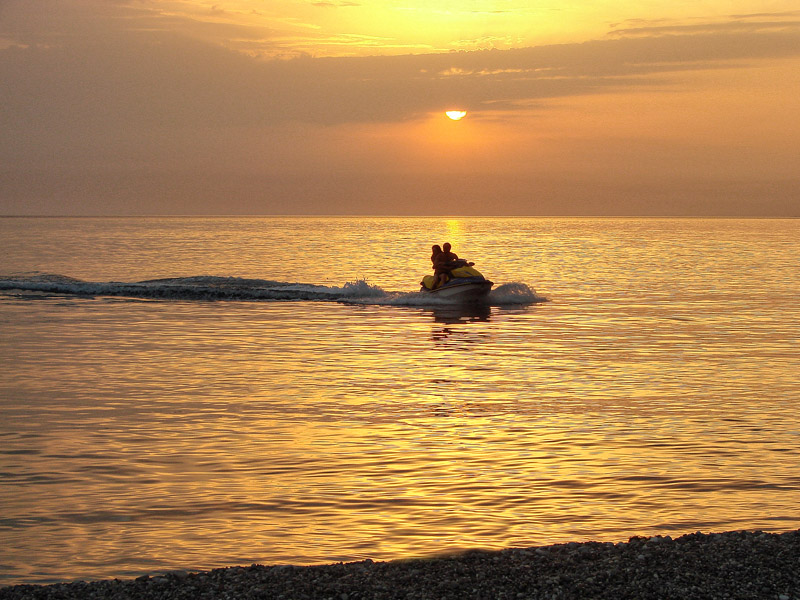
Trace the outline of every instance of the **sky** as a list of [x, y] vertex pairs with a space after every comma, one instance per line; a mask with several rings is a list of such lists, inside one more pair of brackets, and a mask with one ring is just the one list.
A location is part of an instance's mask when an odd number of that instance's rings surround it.
[[[300, 215], [759, 216], [800, 217], [800, 12], [796, 0], [636, 0], [461, 0], [0, 0], [0, 215]], [[444, 114], [450, 109], [467, 112], [456, 122]]]

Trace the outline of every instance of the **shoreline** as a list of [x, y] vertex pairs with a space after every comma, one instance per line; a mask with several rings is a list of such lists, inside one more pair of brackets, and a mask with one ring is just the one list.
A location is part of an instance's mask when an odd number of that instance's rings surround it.
[[759, 531], [735, 531], [705, 534], [698, 532], [672, 539], [668, 536], [634, 537], [625, 542], [580, 542], [494, 551], [474, 550], [432, 558], [401, 559], [385, 562], [366, 561], [309, 566], [294, 565], [230, 567], [195, 573], [179, 571], [127, 580], [110, 580], [36, 585], [22, 584], [0, 588], [0, 600], [41, 599], [175, 599], [356, 600], [407, 600], [583, 598], [618, 600], [628, 598], [722, 598], [800, 600], [800, 529], [778, 534]]

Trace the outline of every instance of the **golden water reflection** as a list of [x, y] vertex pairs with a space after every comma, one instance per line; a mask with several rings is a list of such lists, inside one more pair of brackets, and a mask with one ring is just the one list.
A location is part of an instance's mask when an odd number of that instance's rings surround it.
[[[385, 309], [322, 305], [293, 305], [227, 305], [173, 304], [168, 312], [151, 303], [87, 302], [41, 329], [35, 344], [21, 344], [13, 366], [30, 405], [7, 409], [4, 444], [25, 459], [4, 461], [12, 487], [38, 490], [35, 504], [26, 494], [2, 493], [9, 542], [21, 556], [35, 557], [44, 540], [50, 550], [19, 577], [44, 569], [61, 578], [121, 575], [159, 569], [284, 562], [305, 563], [427, 555], [462, 548], [540, 544], [577, 539], [621, 540], [630, 535], [744, 527], [774, 529], [792, 526], [798, 495], [798, 434], [788, 418], [795, 408], [766, 393], [762, 369], [737, 359], [735, 341], [704, 324], [702, 347], [695, 344], [697, 324], [646, 317], [561, 321], [558, 310], [448, 312], [397, 308], [388, 322]], [[667, 328], [657, 341], [638, 337], [641, 328]], [[773, 364], [769, 385], [791, 381]], [[83, 567], [62, 558], [79, 552]]]
[[[798, 527], [800, 440], [797, 425], [797, 252], [784, 252], [763, 262], [766, 250], [798, 244], [796, 232], [764, 225], [685, 223], [659, 238], [650, 223], [604, 220], [592, 226], [562, 220], [478, 221], [394, 221], [363, 251], [364, 221], [332, 220], [302, 221], [318, 252], [313, 266], [276, 260], [276, 280], [312, 273], [316, 283], [340, 284], [363, 267], [353, 256], [385, 264], [390, 249], [417, 243], [420, 250], [385, 275], [386, 289], [411, 289], [420, 268], [428, 269], [429, 242], [447, 239], [477, 256], [492, 257], [492, 279], [533, 283], [553, 301], [530, 307], [456, 310], [301, 302], [146, 302], [120, 298], [2, 297], [0, 397], [0, 507], [6, 581], [110, 578], [162, 570], [260, 563], [309, 563], [418, 556], [471, 547], [501, 547], [587, 539], [622, 540], [632, 535], [738, 529], [784, 530]], [[191, 272], [263, 272], [263, 258], [298, 235], [296, 222], [280, 219], [266, 242], [261, 221], [227, 222], [218, 253], [199, 252]], [[142, 244], [143, 264], [169, 269], [172, 257]], [[229, 249], [238, 234], [253, 245], [242, 261]], [[116, 277], [131, 279], [130, 265], [117, 266]], [[738, 245], [727, 241], [730, 227], [738, 227]], [[488, 234], [500, 228], [504, 245]], [[192, 224], [190, 242], [203, 233]]]

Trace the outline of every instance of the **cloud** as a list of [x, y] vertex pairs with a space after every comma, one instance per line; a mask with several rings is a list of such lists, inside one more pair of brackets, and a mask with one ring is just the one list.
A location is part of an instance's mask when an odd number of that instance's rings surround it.
[[[451, 104], [496, 110], [510, 109], [522, 103], [652, 85], [657, 75], [721, 68], [762, 59], [800, 56], [800, 22], [789, 20], [772, 22], [626, 28], [617, 30], [613, 39], [510, 50], [493, 50], [420, 55], [277, 60], [258, 60], [225, 48], [165, 31], [131, 31], [119, 27], [74, 37], [31, 35], [24, 40], [25, 47], [10, 47], [0, 50], [0, 78], [6, 83], [0, 92], [4, 108], [0, 121], [6, 129], [43, 135], [73, 126], [127, 129], [191, 127], [269, 126], [293, 120], [331, 125], [350, 122], [385, 122], [409, 120]], [[346, 37], [335, 42], [345, 44], [353, 40]]]
[[313, 2], [312, 5], [317, 7], [324, 8], [354, 7], [361, 6], [361, 4], [357, 2], [353, 2], [343, 1], [334, 2], [326, 0], [323, 0], [318, 2]]
[[669, 36], [678, 37], [705, 35], [715, 36], [734, 35], [755, 35], [773, 32], [796, 32], [800, 27], [800, 11], [787, 13], [740, 15], [731, 17], [723, 21], [677, 22], [666, 20], [649, 21], [643, 20], [636, 20], [630, 21], [625, 24], [614, 24], [608, 36], [617, 37], [643, 37], [647, 38]]
[[507, 48], [517, 45], [522, 41], [520, 37], [504, 36], [486, 36], [479, 38], [456, 40], [449, 44], [455, 49], [462, 49], [466, 50], [481, 49]]

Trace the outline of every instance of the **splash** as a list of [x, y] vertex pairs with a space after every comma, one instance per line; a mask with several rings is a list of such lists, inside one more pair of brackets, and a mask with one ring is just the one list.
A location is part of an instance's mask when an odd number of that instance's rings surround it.
[[547, 299], [536, 294], [535, 290], [531, 289], [528, 285], [518, 282], [501, 284], [490, 292], [490, 303], [501, 305], [510, 304], [528, 304], [538, 302], [546, 301]]

